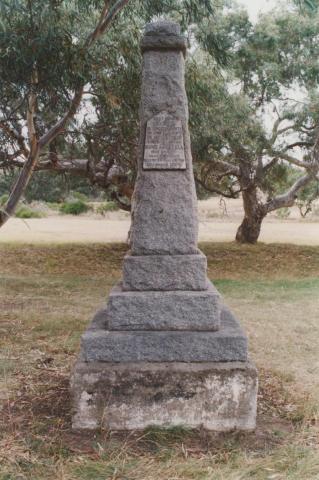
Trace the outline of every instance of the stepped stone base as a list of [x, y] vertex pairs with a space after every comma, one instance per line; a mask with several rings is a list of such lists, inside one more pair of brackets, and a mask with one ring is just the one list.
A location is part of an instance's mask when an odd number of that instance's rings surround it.
[[[172, 331], [168, 330], [156, 331], [147, 330], [137, 331], [118, 331], [106, 330], [100, 327], [101, 315], [94, 318], [93, 323], [82, 337], [82, 349], [84, 361], [93, 362], [97, 361], [108, 362], [136, 362], [140, 361], [153, 362], [212, 362], [247, 361], [247, 338], [236, 319], [226, 307], [222, 307], [220, 329], [216, 331]], [[193, 326], [196, 328], [196, 321]]]
[[256, 368], [250, 362], [206, 363], [107, 363], [100, 362], [88, 363], [79, 358], [75, 366], [71, 380], [74, 413], [73, 420], [73, 429], [95, 429], [102, 428], [114, 430], [139, 430], [151, 425], [164, 427], [181, 425], [193, 428], [200, 427], [213, 431], [248, 430], [254, 429], [256, 420], [257, 378]]
[[171, 290], [206, 290], [207, 286], [207, 260], [205, 256], [202, 252], [198, 251], [198, 254], [188, 255], [150, 255], [138, 256], [126, 255], [124, 259], [123, 268], [123, 290], [137, 290], [141, 291], [154, 290], [166, 291]]
[[216, 289], [207, 279], [206, 282], [206, 290], [200, 291], [169, 291], [165, 292], [153, 291], [124, 291], [121, 285], [114, 287], [110, 294], [107, 305], [104, 311], [105, 321], [105, 329], [110, 330], [185, 330], [212, 331], [218, 330], [220, 323], [220, 315], [221, 305], [220, 296]]

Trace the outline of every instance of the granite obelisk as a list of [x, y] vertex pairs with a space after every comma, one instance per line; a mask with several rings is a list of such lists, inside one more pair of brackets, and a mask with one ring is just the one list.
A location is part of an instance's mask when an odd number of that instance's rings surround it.
[[184, 81], [184, 69], [186, 42], [177, 24], [167, 20], [147, 24], [141, 46], [143, 55], [142, 88], [140, 111], [140, 136], [138, 160], [138, 174], [133, 199], [130, 235], [130, 249], [123, 262], [123, 281], [112, 290], [105, 308], [98, 312], [82, 339], [81, 353], [74, 369], [71, 383], [74, 409], [73, 428], [141, 429], [151, 424], [166, 426], [181, 424], [193, 427], [201, 425], [208, 429], [224, 431], [236, 428], [245, 430], [254, 428], [256, 415], [257, 371], [248, 359], [247, 338], [237, 321], [224, 305], [219, 294], [207, 277], [207, 262], [197, 245], [198, 228], [196, 191], [194, 182], [188, 121], [188, 107]]

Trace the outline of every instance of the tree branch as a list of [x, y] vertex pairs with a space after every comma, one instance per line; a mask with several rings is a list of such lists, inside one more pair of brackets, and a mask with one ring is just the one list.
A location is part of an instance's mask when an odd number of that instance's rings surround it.
[[296, 141], [298, 142], [295, 142], [286, 146], [285, 149], [285, 150], [292, 149], [296, 147], [313, 147], [313, 142], [300, 141]]
[[278, 158], [285, 160], [294, 165], [302, 168], [309, 169], [311, 166], [312, 165], [308, 163], [298, 159], [297, 158], [287, 154], [283, 152], [276, 152], [275, 150], [271, 150], [270, 154], [275, 157]]
[[278, 162], [278, 158], [276, 157], [275, 156], [272, 160], [263, 166], [263, 170], [264, 174], [266, 172], [270, 169]]
[[303, 188], [314, 178], [311, 173], [307, 173], [307, 174], [299, 178], [286, 193], [277, 196], [272, 199], [265, 204], [265, 206], [267, 213], [271, 213], [270, 212], [280, 208], [291, 207], [293, 206], [296, 199], [299, 191]]
[[36, 88], [38, 81], [38, 76], [36, 68], [34, 66], [31, 77], [31, 81], [30, 92], [28, 97], [27, 116], [27, 125], [30, 150], [31, 153], [35, 152], [37, 148], [37, 137], [35, 125], [35, 121], [36, 103], [37, 100], [36, 95]]
[[83, 94], [84, 87], [82, 84], [75, 93], [71, 101], [69, 109], [63, 117], [49, 130], [41, 137], [39, 141], [39, 146], [41, 150], [49, 143], [54, 140], [55, 137], [61, 133], [62, 133], [68, 123], [75, 114], [81, 102]]
[[4, 123], [5, 122], [0, 122], [0, 127], [9, 137], [17, 142], [20, 148], [20, 149], [27, 158], [29, 154], [29, 150], [27, 147], [25, 143], [25, 139], [22, 134], [21, 135], [18, 131]]
[[[130, 0], [118, 0], [112, 8], [108, 12], [108, 0], [106, 0], [96, 27], [92, 33], [87, 38], [84, 44], [84, 50], [88, 50], [101, 36], [111, 24], [115, 17], [120, 12], [129, 1]], [[64, 130], [69, 121], [75, 114], [80, 105], [84, 90], [84, 84], [81, 84], [75, 92], [71, 101], [69, 109], [63, 117], [45, 134], [40, 138], [39, 143], [40, 149], [42, 149]]]
[[234, 165], [233, 164], [223, 160], [215, 160], [214, 158], [213, 163], [217, 168], [217, 170], [227, 174], [228, 175], [233, 175], [237, 177], [240, 176], [240, 169], [238, 166]]
[[284, 117], [283, 118], [279, 117], [274, 123], [272, 131], [272, 135], [270, 139], [269, 140], [270, 145], [273, 145], [277, 139], [279, 135], [286, 132], [287, 131], [294, 128], [296, 126], [294, 125], [290, 125], [286, 127], [279, 129], [279, 126], [282, 122], [283, 121], [288, 119]]
[[214, 187], [209, 187], [201, 180], [195, 176], [195, 181], [203, 188], [207, 191], [211, 193], [215, 193], [224, 197], [229, 198], [234, 198], [232, 199], [238, 198], [238, 194], [242, 191], [241, 190], [235, 191], [237, 192], [227, 193]]
[[100, 28], [100, 34], [101, 36], [110, 25], [113, 21], [117, 14], [123, 9], [126, 4], [128, 4], [129, 0], [119, 0], [113, 5], [115, 6], [111, 7], [107, 14], [105, 19], [102, 24]]
[[108, 9], [109, 2], [110, 1], [106, 0], [103, 8], [98, 22], [96, 27], [93, 32], [89, 35], [85, 43], [85, 47], [88, 48], [94, 43], [101, 34], [100, 31], [102, 25], [107, 13]]

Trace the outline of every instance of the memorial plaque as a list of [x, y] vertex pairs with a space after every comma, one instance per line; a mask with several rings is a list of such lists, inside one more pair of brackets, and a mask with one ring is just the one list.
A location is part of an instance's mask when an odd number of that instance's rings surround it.
[[162, 112], [152, 118], [147, 122], [143, 164], [143, 169], [170, 170], [180, 169], [182, 170], [186, 169], [182, 124], [180, 120], [171, 115], [166, 112]]

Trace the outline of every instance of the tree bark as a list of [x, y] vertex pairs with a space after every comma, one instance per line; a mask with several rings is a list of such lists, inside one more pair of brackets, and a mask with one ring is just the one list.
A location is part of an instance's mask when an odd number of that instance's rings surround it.
[[39, 149], [37, 148], [32, 153], [31, 151], [28, 158], [24, 165], [24, 166], [10, 194], [10, 196], [5, 206], [0, 212], [0, 228], [7, 222], [9, 218], [13, 215], [20, 200], [25, 191], [39, 158]]
[[267, 213], [264, 205], [258, 200], [257, 189], [256, 185], [251, 185], [245, 189], [243, 189], [242, 194], [243, 203], [245, 215], [243, 220], [237, 231], [236, 236], [236, 241], [240, 243], [244, 243], [255, 244], [259, 237], [261, 229], [261, 224]]

